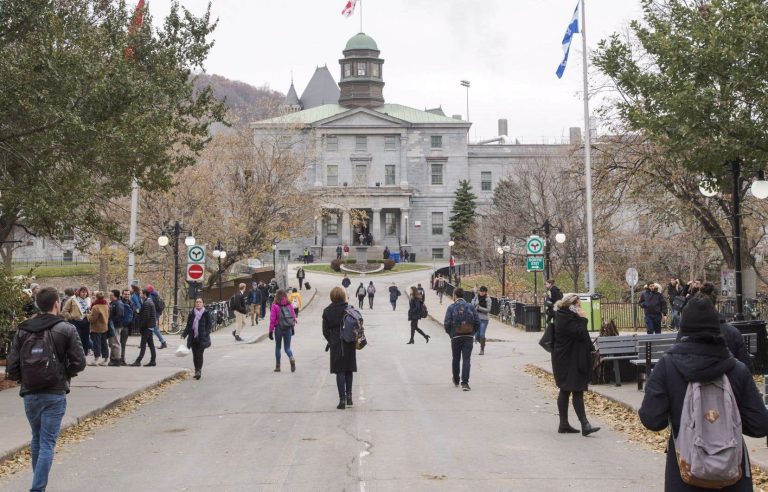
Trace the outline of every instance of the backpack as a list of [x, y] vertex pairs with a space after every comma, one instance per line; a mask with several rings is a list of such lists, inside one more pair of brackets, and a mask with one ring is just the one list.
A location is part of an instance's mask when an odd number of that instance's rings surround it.
[[424, 302], [422, 301], [419, 303], [421, 304], [419, 308], [418, 313], [419, 318], [427, 318], [428, 316], [428, 311], [426, 306]]
[[123, 315], [120, 321], [121, 326], [125, 327], [129, 327], [133, 320], [133, 310], [132, 306], [128, 303], [121, 301], [118, 302], [122, 302], [123, 310]]
[[294, 298], [292, 301], [292, 305], [295, 311], [297, 308], [298, 310], [299, 304], [298, 298]]
[[153, 292], [152, 297], [153, 302], [155, 306], [157, 316], [161, 316], [166, 307], [165, 303], [161, 296], [157, 292]]
[[288, 305], [280, 305], [280, 312], [278, 318], [278, 327], [283, 331], [289, 331], [293, 329], [295, 325], [295, 319], [292, 314], [290, 310]]
[[364, 337], [363, 318], [360, 312], [352, 306], [347, 306], [344, 313], [340, 329], [340, 337], [342, 341], [350, 343], [355, 342], [363, 335]]
[[374, 286], [372, 284], [368, 286], [367, 289], [368, 294], [371, 295], [375, 294], [376, 290]]
[[715, 489], [721, 489], [734, 484], [741, 479], [744, 444], [742, 433], [742, 424], [738, 406], [728, 378], [723, 374], [719, 378], [709, 382], [689, 382], [685, 395], [678, 434], [674, 441], [682, 481], [692, 486]]
[[28, 332], [19, 350], [21, 376], [22, 384], [30, 390], [42, 390], [55, 386], [62, 376], [63, 370], [62, 364], [59, 360], [50, 328], [39, 332]]
[[471, 312], [466, 302], [463, 302], [458, 304], [453, 316], [453, 322], [455, 329], [455, 335], [457, 336], [474, 335], [474, 321]]
[[672, 302], [672, 309], [676, 311], [682, 311], [682, 310], [685, 305], [685, 299], [681, 296], [674, 296]]

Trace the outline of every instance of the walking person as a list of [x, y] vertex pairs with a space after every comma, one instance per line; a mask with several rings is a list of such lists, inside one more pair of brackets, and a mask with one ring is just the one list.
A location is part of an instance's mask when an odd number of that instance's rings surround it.
[[369, 309], [373, 309], [374, 298], [376, 291], [375, 287], [372, 281], [370, 281], [368, 286], [367, 287], [367, 293], [369, 304]]
[[[768, 436], [768, 412], [748, 368], [732, 356], [722, 336], [719, 314], [706, 294], [690, 298], [682, 313], [680, 331], [683, 339], [662, 355], [652, 371], [645, 387], [644, 398], [638, 413], [641, 421], [646, 428], [658, 432], [671, 426], [667, 449], [665, 477], [665, 491], [707, 490], [684, 482], [694, 477], [695, 470], [689, 464], [683, 477], [677, 460], [686, 457], [686, 448], [690, 449], [691, 438], [700, 433], [697, 445], [706, 450], [716, 449], [720, 457], [718, 469], [727, 462], [727, 454], [736, 457], [740, 447], [744, 450], [740, 460], [733, 459], [732, 479], [730, 484], [719, 484], [718, 489], [732, 491], [753, 491], [753, 485], [749, 466], [748, 447], [744, 446], [742, 434], [756, 438]], [[703, 432], [696, 416], [700, 412], [713, 429], [709, 432]], [[691, 398], [695, 383], [701, 383], [701, 400]], [[717, 436], [719, 443], [707, 442], [706, 437]], [[701, 406], [705, 400], [709, 409], [705, 414]]]
[[484, 355], [484, 353], [486, 342], [486, 332], [489, 322], [489, 316], [491, 304], [491, 300], [488, 296], [488, 290], [486, 286], [480, 286], [477, 290], [476, 294], [472, 301], [472, 303], [476, 310], [480, 321], [479, 329], [475, 336], [475, 342], [480, 344], [480, 350], [479, 355]]
[[443, 302], [443, 297], [445, 292], [446, 286], [446, 280], [442, 277], [439, 273], [435, 281], [435, 287], [441, 306]]
[[546, 291], [544, 300], [544, 304], [546, 308], [546, 320], [545, 324], [549, 325], [554, 323], [555, 307], [554, 307], [557, 302], [563, 298], [563, 293], [556, 285], [554, 279], [548, 279], [546, 283]]
[[150, 352], [150, 360], [144, 367], [156, 366], [156, 352], [153, 337], [153, 329], [157, 324], [157, 316], [154, 304], [150, 297], [150, 293], [147, 288], [141, 290], [141, 298], [142, 302], [140, 311], [137, 315], [136, 320], [136, 326], [139, 330], [140, 334], [140, 349], [138, 357], [130, 366], [139, 367], [144, 356], [148, 344]]
[[480, 320], [473, 306], [465, 301], [463, 289], [459, 287], [454, 290], [454, 303], [449, 306], [445, 314], [444, 325], [445, 330], [451, 339], [452, 357], [452, 373], [454, 386], [461, 387], [463, 391], [470, 391], [469, 380], [474, 336], [479, 329]]
[[[31, 441], [32, 477], [31, 491], [44, 491], [48, 484], [48, 477], [53, 461], [55, 447], [66, 408], [66, 396], [70, 391], [70, 379], [85, 369], [86, 361], [79, 335], [74, 326], [59, 315], [61, 307], [58, 290], [47, 286], [39, 291], [35, 299], [40, 314], [19, 324], [8, 354], [6, 372], [8, 379], [21, 383], [20, 394], [24, 401], [24, 408], [31, 430]], [[55, 374], [40, 373], [40, 357], [32, 352], [40, 346], [42, 339], [43, 353], [50, 360], [55, 360]]]
[[341, 284], [344, 288], [346, 297], [349, 298], [350, 293], [349, 292], [349, 288], [351, 285], [351, 281], [346, 273], [343, 278]]
[[81, 344], [86, 355], [89, 353], [91, 345], [90, 338], [90, 330], [87, 316], [90, 310], [91, 305], [91, 301], [87, 287], [81, 286], [76, 292], [62, 307], [61, 315], [75, 327], [81, 340]]
[[288, 296], [288, 300], [291, 304], [293, 308], [296, 319], [300, 311], [303, 307], [303, 300], [300, 292], [294, 287], [291, 292]]
[[330, 373], [335, 374], [339, 399], [338, 410], [353, 406], [352, 390], [353, 374], [357, 371], [355, 342], [344, 341], [341, 337], [341, 327], [343, 323], [345, 314], [348, 308], [354, 309], [348, 305], [345, 291], [340, 287], [334, 287], [331, 291], [330, 296], [331, 304], [324, 309], [322, 316], [322, 325], [323, 335], [327, 342], [326, 351], [330, 352]]
[[121, 350], [120, 337], [123, 330], [128, 328], [123, 328], [123, 324], [125, 317], [125, 308], [120, 298], [121, 292], [115, 289], [110, 292], [109, 301], [109, 325], [107, 342], [110, 350], [110, 357], [109, 366], [117, 367], [121, 365]]
[[392, 305], [393, 311], [395, 311], [398, 298], [402, 295], [400, 291], [393, 281], [389, 289], [389, 296], [390, 304]]
[[165, 302], [155, 288], [149, 283], [146, 288], [148, 290], [156, 312], [156, 323], [152, 330], [153, 334], [157, 337], [160, 343], [159, 349], [163, 349], [167, 348], [167, 343], [160, 330], [160, 326], [163, 312], [165, 311]]
[[639, 301], [639, 306], [643, 309], [644, 313], [645, 322], [647, 330], [647, 334], [660, 334], [663, 321], [666, 319], [667, 311], [667, 306], [663, 296], [660, 291], [661, 289], [658, 283], [649, 283], [646, 287], [645, 291], [641, 294]]
[[249, 317], [250, 315], [251, 326], [258, 325], [259, 317], [259, 312], [261, 307], [262, 301], [262, 293], [258, 286], [257, 282], [253, 282], [251, 289], [248, 294], [246, 301], [247, 301], [248, 309]]
[[593, 427], [587, 420], [583, 397], [584, 392], [588, 389], [591, 370], [591, 354], [593, 347], [587, 328], [588, 321], [587, 316], [581, 306], [579, 295], [570, 293], [565, 295], [555, 306], [554, 345], [551, 357], [554, 378], [559, 390], [557, 402], [560, 421], [557, 433], [578, 433], [579, 431], [570, 425], [568, 419], [569, 398], [572, 399], [574, 409], [581, 423], [581, 432], [583, 436], [599, 431], [600, 427]]
[[213, 319], [211, 313], [206, 309], [202, 298], [195, 299], [195, 306], [188, 315], [186, 326], [181, 336], [182, 339], [186, 338], [187, 347], [192, 351], [194, 370], [195, 371], [194, 378], [198, 381], [201, 377], [201, 373], [203, 365], [203, 352], [212, 345], [210, 335], [213, 325]]
[[300, 290], [304, 288], [304, 280], [306, 277], [306, 273], [304, 269], [300, 266], [297, 271], [296, 276], [298, 283], [298, 290]]
[[291, 368], [291, 372], [295, 372], [296, 367], [294, 355], [291, 349], [291, 341], [292, 337], [295, 333], [296, 315], [285, 291], [281, 289], [276, 292], [275, 301], [271, 306], [270, 318], [269, 339], [275, 341], [275, 350], [276, 366], [273, 372], [280, 372], [281, 368], [281, 344], [283, 345], [285, 353], [289, 358]]
[[363, 308], [364, 301], [367, 294], [367, 290], [362, 281], [360, 283], [356, 291], [356, 296], [358, 299], [358, 307], [361, 311]]
[[[88, 317], [93, 355], [93, 361], [87, 365], [94, 366], [98, 365], [106, 366], [108, 362], [108, 358], [109, 354], [107, 338], [109, 318], [109, 305], [102, 292], [97, 291]], [[99, 358], [104, 358], [100, 363]]]
[[430, 336], [425, 333], [418, 326], [419, 319], [426, 317], [426, 307], [422, 296], [416, 287], [411, 287], [411, 293], [409, 302], [408, 319], [410, 323], [410, 338], [407, 344], [414, 344], [414, 336], [416, 332], [423, 336], [426, 342], [429, 343]]
[[235, 329], [231, 332], [236, 341], [243, 341], [240, 335], [245, 326], [246, 317], [248, 312], [246, 296], [245, 293], [246, 287], [246, 283], [240, 283], [238, 287], [238, 291], [229, 299], [229, 310], [235, 314]]
[[422, 300], [425, 300], [425, 289], [423, 288], [421, 283], [418, 283], [417, 285], [417, 289], [420, 295]]
[[261, 294], [260, 311], [260, 315], [261, 319], [264, 319], [266, 315], [266, 306], [268, 301], [269, 293], [267, 285], [263, 282], [259, 282], [258, 288]]

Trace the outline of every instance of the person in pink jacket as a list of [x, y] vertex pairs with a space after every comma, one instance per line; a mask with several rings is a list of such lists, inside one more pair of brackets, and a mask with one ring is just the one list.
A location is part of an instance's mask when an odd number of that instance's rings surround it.
[[276, 346], [275, 350], [276, 364], [274, 372], [280, 372], [281, 346], [284, 342], [284, 349], [289, 358], [291, 367], [291, 372], [295, 372], [296, 367], [293, 353], [290, 346], [292, 337], [295, 333], [296, 318], [296, 314], [292, 305], [289, 301], [285, 290], [281, 289], [276, 292], [274, 301], [271, 307], [270, 314], [269, 338], [275, 341]]

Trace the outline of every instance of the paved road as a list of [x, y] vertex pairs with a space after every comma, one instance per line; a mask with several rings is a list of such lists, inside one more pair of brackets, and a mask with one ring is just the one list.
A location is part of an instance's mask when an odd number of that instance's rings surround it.
[[[376, 279], [379, 291], [373, 311], [363, 310], [370, 346], [357, 354], [359, 371], [355, 377], [355, 407], [339, 411], [334, 377], [330, 375], [319, 320], [330, 287], [340, 279], [312, 274], [311, 283], [321, 289], [319, 299], [300, 315], [294, 347], [299, 370], [275, 374], [272, 342], [236, 346], [224, 333], [215, 337], [201, 381], [188, 380], [173, 387], [164, 395], [85, 442], [73, 446], [58, 456], [51, 477], [51, 490], [173, 491], [338, 490], [466, 490], [575, 491], [662, 490], [664, 457], [624, 443], [625, 437], [605, 430], [589, 438], [556, 434], [557, 417], [554, 401], [520, 370], [532, 357], [524, 353], [530, 342], [489, 343], [486, 356], [474, 356], [470, 392], [457, 391], [451, 382], [449, 341], [436, 322], [422, 323], [433, 341], [408, 346], [407, 302], [393, 312], [388, 303], [385, 282], [396, 280], [401, 289], [415, 281], [429, 282], [427, 271]], [[0, 490], [25, 490], [31, 477], [27, 472], [0, 486]], [[437, 315], [440, 306], [429, 306]]]

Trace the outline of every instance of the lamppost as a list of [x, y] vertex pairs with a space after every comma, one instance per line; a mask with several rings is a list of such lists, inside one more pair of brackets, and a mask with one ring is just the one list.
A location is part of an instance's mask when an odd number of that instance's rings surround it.
[[[550, 263], [551, 251], [551, 244], [550, 237], [553, 226], [551, 224], [549, 219], [546, 219], [541, 228], [545, 235], [545, 274], [546, 278], [545, 281], [551, 279], [551, 267]], [[555, 236], [555, 241], [561, 244], [565, 242], [567, 236], [562, 232], [562, 228], [558, 226], [555, 228], [559, 231]]]
[[218, 272], [219, 294], [219, 301], [223, 300], [222, 274], [221, 263], [222, 259], [226, 259], [227, 253], [223, 248], [221, 244], [220, 240], [217, 240], [217, 244], [215, 248], [212, 253], [213, 257], [218, 260]]
[[[470, 121], [469, 112], [469, 95], [470, 81], [466, 80], [461, 80], [460, 83], [461, 86], [466, 88], [466, 121], [468, 122]], [[469, 128], [467, 131], [467, 142], [469, 142]]]
[[182, 233], [187, 233], [187, 237], [184, 240], [186, 247], [194, 246], [196, 241], [190, 229], [184, 229], [177, 220], [173, 226], [166, 226], [157, 240], [159, 246], [164, 247], [168, 246], [170, 242], [169, 233], [172, 237], [173, 241], [174, 267], [173, 290], [173, 308], [172, 327], [175, 329], [178, 325], [178, 281], [179, 259], [179, 238]]
[[318, 239], [318, 235], [317, 226], [318, 216], [315, 215], [314, 218], [314, 245], [317, 246]]
[[[507, 256], [511, 249], [509, 245], [504, 244], [497, 247], [497, 253], [502, 256], [502, 297], [506, 297], [506, 270]], [[505, 239], [502, 241], [505, 242]]]
[[449, 280], [454, 274], [455, 269], [454, 262], [452, 254], [452, 248], [455, 244], [455, 243], [452, 239], [448, 241], [449, 251]]
[[276, 256], [277, 244], [273, 242], [272, 246], [273, 256], [273, 269], [275, 272], [276, 275]]
[[408, 214], [404, 215], [405, 225], [405, 243], [407, 246], [408, 242], [408, 228], [409, 230]]

